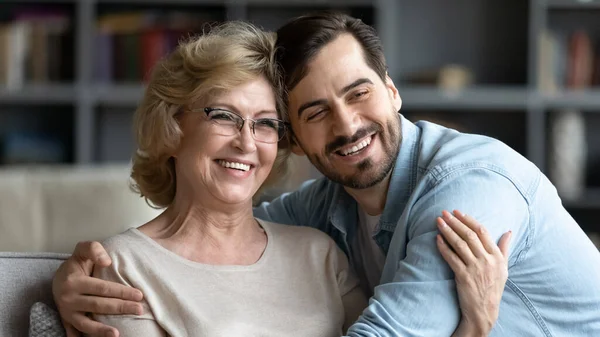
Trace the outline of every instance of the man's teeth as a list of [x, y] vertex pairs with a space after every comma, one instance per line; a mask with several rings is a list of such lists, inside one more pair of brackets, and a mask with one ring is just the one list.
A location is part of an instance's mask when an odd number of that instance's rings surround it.
[[231, 168], [244, 171], [248, 171], [250, 169], [250, 165], [245, 164], [241, 163], [233, 162], [228, 162], [220, 159], [219, 164], [222, 166], [227, 168]]
[[344, 149], [340, 151], [341, 154], [345, 156], [352, 154], [360, 150], [361, 150], [370, 144], [371, 140], [371, 137], [369, 137], [358, 144], [353, 146], [352, 147], [348, 149]]

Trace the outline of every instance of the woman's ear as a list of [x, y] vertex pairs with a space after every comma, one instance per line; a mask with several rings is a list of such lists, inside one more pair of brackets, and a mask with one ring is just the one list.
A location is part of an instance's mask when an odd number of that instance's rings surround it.
[[293, 154], [300, 156], [304, 156], [306, 154], [305, 153], [301, 147], [298, 144], [296, 137], [292, 134], [288, 137], [288, 145]]

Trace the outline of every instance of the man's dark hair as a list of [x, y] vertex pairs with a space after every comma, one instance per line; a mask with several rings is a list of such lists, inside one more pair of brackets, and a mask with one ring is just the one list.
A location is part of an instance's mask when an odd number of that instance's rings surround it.
[[367, 65], [375, 71], [381, 79], [385, 81], [387, 68], [381, 42], [374, 28], [357, 19], [342, 13], [331, 11], [324, 11], [298, 17], [292, 20], [277, 30], [276, 59], [282, 68], [284, 82], [287, 90], [291, 90], [306, 76], [308, 63], [320, 50], [324, 46], [343, 33], [350, 33], [362, 46]]

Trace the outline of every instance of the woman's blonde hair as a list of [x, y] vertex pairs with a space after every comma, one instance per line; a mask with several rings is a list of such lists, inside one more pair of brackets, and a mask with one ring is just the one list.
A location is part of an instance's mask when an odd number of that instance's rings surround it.
[[[212, 95], [216, 95], [261, 76], [265, 77], [272, 86], [279, 115], [283, 110], [282, 93], [283, 87], [280, 72], [274, 59], [276, 37], [274, 33], [264, 31], [247, 22], [231, 21], [213, 28], [209, 32], [182, 42], [170, 55], [155, 66], [151, 74], [142, 100], [134, 115], [133, 127], [139, 150], [133, 155], [132, 180], [132, 188], [142, 196], [152, 206], [158, 208], [168, 207], [173, 201], [176, 193], [176, 178], [173, 154], [178, 148], [182, 133], [176, 118], [177, 113], [197, 101]], [[285, 138], [280, 143], [278, 153], [272, 169], [261, 189], [276, 182], [287, 173], [290, 152]]]

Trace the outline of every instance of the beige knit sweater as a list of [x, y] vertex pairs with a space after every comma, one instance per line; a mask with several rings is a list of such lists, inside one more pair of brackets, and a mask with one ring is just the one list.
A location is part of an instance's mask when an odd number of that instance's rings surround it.
[[311, 228], [280, 225], [258, 220], [267, 233], [268, 243], [263, 255], [255, 264], [246, 266], [208, 265], [190, 261], [166, 249], [138, 230], [133, 228], [109, 239], [103, 243], [113, 261], [111, 267], [94, 271], [94, 276], [135, 287], [143, 291], [145, 312], [143, 316], [119, 316], [97, 315], [95, 319], [116, 327], [123, 337], [134, 336], [211, 336], [246, 336], [277, 337], [291, 336], [324, 337], [340, 336], [366, 306], [366, 300], [358, 285], [357, 279], [351, 271], [345, 255], [326, 234]]

